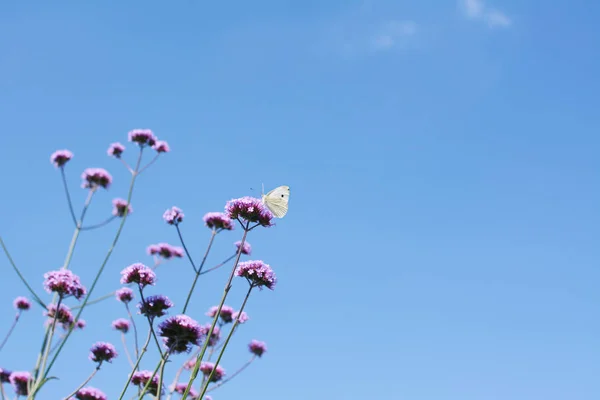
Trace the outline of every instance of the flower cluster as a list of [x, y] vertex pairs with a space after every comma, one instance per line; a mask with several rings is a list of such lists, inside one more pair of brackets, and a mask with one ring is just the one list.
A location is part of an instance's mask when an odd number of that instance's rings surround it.
[[184, 215], [182, 211], [182, 210], [177, 207], [174, 206], [164, 212], [163, 217], [163, 218], [168, 224], [173, 225], [177, 225], [183, 221]]
[[115, 348], [112, 344], [105, 342], [96, 342], [91, 348], [89, 357], [91, 361], [101, 363], [105, 361], [110, 363], [118, 354]]
[[[229, 323], [233, 321], [233, 318], [234, 310], [231, 306], [223, 305], [219, 314], [220, 319], [224, 323]], [[212, 318], [214, 318], [218, 310], [218, 306], [212, 306], [206, 314], [208, 316]]]
[[[184, 394], [188, 384], [186, 383], [177, 383], [173, 388], [172, 390], [177, 393], [182, 395]], [[192, 400], [198, 399], [199, 394], [195, 389], [191, 388], [190, 389], [189, 394], [189, 398]], [[206, 400], [209, 397], [205, 397]]]
[[51, 271], [44, 275], [45, 280], [43, 285], [48, 293], [56, 293], [63, 297], [73, 296], [78, 300], [85, 295], [87, 291], [80, 281], [79, 277], [71, 272], [70, 270], [62, 269], [61, 270]]
[[156, 143], [157, 139], [152, 130], [148, 129], [135, 129], [128, 132], [128, 137], [129, 141], [137, 144], [141, 147], [146, 146], [144, 145], [152, 146]]
[[161, 317], [161, 316], [165, 315], [165, 311], [173, 306], [173, 303], [166, 296], [160, 295], [152, 295], [154, 296], [149, 296], [138, 304], [139, 313], [149, 318]]
[[0, 368], [0, 383], [10, 383], [10, 381], [9, 379], [12, 372], [8, 370]]
[[51, 323], [56, 317], [57, 322], [61, 324], [68, 325], [72, 324], [74, 321], [74, 317], [69, 307], [63, 304], [61, 304], [57, 312], [57, 308], [56, 304], [50, 304], [47, 306], [47, 310], [44, 314], [48, 317], [47, 323]]
[[112, 177], [105, 169], [99, 168], [87, 168], [81, 175], [83, 181], [82, 188], [96, 189], [97, 187], [101, 187], [107, 190], [112, 182]]
[[247, 196], [240, 198], [231, 200], [225, 205], [225, 210], [230, 219], [243, 219], [249, 223], [255, 223], [267, 227], [272, 225], [273, 214], [264, 205], [260, 199]]
[[[215, 346], [218, 342], [220, 340], [221, 334], [219, 326], [215, 325], [208, 341], [208, 345], [211, 346]], [[211, 323], [207, 323], [207, 324], [201, 326], [200, 329], [203, 337], [206, 337], [210, 331], [210, 329], [212, 325]]]
[[107, 400], [107, 396], [101, 391], [98, 389], [91, 387], [84, 387], [86, 388], [79, 389], [74, 397], [78, 400]]
[[148, 254], [152, 255], [156, 255], [165, 259], [170, 259], [174, 257], [180, 258], [184, 256], [184, 251], [182, 247], [173, 246], [167, 243], [159, 243], [157, 244], [150, 245], [147, 249]]
[[112, 202], [113, 206], [112, 215], [119, 217], [121, 217], [125, 216], [125, 213], [130, 214], [133, 212], [132, 207], [127, 202], [127, 200], [119, 198], [115, 198]]
[[73, 158], [73, 153], [68, 150], [58, 150], [51, 155], [50, 159], [53, 164], [58, 168], [62, 167], [69, 161]]
[[179, 353], [189, 351], [192, 345], [198, 345], [203, 333], [200, 325], [193, 319], [185, 315], [176, 315], [178, 316], [171, 317], [159, 324], [159, 336], [163, 337], [164, 342], [167, 348], [173, 353]]
[[30, 301], [25, 297], [20, 296], [16, 298], [15, 299], [13, 303], [13, 304], [16, 309], [21, 311], [25, 311], [30, 309], [31, 305]]
[[238, 241], [233, 244], [236, 246], [237, 251], [240, 251], [240, 245], [241, 247], [241, 254], [250, 255], [251, 255], [252, 249], [251, 244], [246, 241], [245, 241], [242, 246], [242, 242], [240, 241]]
[[151, 377], [153, 378], [148, 388], [150, 394], [157, 395], [158, 393], [158, 382], [159, 378], [157, 374], [152, 377], [153, 373], [154, 372], [147, 370], [136, 371], [132, 376], [131, 381], [132, 384], [142, 388], [149, 382]]
[[16, 394], [19, 396], [28, 396], [28, 387], [32, 380], [32, 377], [30, 373], [25, 371], [17, 371], [11, 373], [9, 379], [10, 383], [12, 384]]
[[265, 286], [270, 289], [273, 290], [277, 280], [273, 271], [269, 265], [260, 260], [240, 262], [235, 271], [235, 276], [244, 277], [254, 286], [260, 287]]
[[217, 365], [216, 369], [214, 364], [210, 362], [202, 362], [199, 369], [206, 377], [208, 377], [213, 373], [212, 378], [210, 378], [210, 382], [216, 382], [222, 379], [225, 374], [225, 370], [219, 365]]
[[122, 153], [124, 152], [125, 148], [121, 143], [117, 142], [111, 144], [107, 152], [108, 155], [116, 158], [120, 158]]
[[233, 319], [235, 320], [237, 319], [239, 324], [243, 324], [249, 320], [249, 318], [246, 312], [242, 311], [241, 313], [239, 312], [235, 312], [233, 315]]
[[153, 149], [159, 153], [166, 153], [170, 151], [170, 148], [167, 142], [159, 140], [154, 144]]
[[206, 226], [212, 229], [223, 230], [233, 230], [234, 226], [233, 222], [225, 213], [217, 212], [210, 212], [205, 214], [203, 218]]
[[252, 340], [248, 346], [250, 352], [254, 354], [259, 357], [260, 357], [267, 351], [266, 344], [263, 342], [255, 340]]
[[122, 288], [117, 290], [115, 293], [117, 300], [122, 301], [120, 302], [126, 303], [130, 302], [133, 298], [133, 290], [129, 288], [125, 287]]
[[140, 287], [144, 287], [148, 285], [154, 285], [156, 281], [156, 274], [148, 267], [141, 263], [134, 263], [121, 271], [122, 276], [120, 281], [122, 284], [137, 283]]
[[129, 331], [130, 326], [130, 322], [127, 319], [121, 318], [118, 319], [113, 321], [112, 324], [113, 329], [117, 330], [125, 334]]

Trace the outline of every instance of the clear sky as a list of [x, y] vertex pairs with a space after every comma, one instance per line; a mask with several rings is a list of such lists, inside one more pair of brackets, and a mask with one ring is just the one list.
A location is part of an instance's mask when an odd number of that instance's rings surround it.
[[[125, 196], [129, 177], [121, 164], [105, 155], [114, 140], [127, 144], [126, 159], [131, 160], [135, 150], [125, 139], [131, 128], [150, 128], [173, 149], [141, 176], [132, 201], [134, 211], [96, 292], [99, 296], [119, 287], [119, 271], [133, 262], [153, 262], [145, 252], [147, 245], [163, 241], [178, 245], [176, 231], [162, 222], [162, 213], [173, 204], [182, 208], [187, 218], [181, 227], [196, 258], [202, 255], [210, 234], [201, 221], [205, 212], [222, 210], [227, 200], [285, 184], [291, 187], [290, 213], [274, 227], [250, 233], [253, 257], [271, 264], [280, 279], [276, 290], [253, 293], [247, 309], [251, 319], [236, 336], [222, 364], [230, 374], [250, 356], [245, 345], [254, 338], [267, 342], [269, 353], [212, 396], [216, 400], [255, 398], [267, 400], [333, 399], [488, 400], [590, 400], [600, 398], [599, 241], [600, 237], [599, 132], [599, 2], [558, 0], [374, 1], [327, 0], [230, 2], [182, 1], [5, 1], [0, 4], [0, 134], [2, 138], [0, 232], [20, 267], [42, 295], [42, 273], [61, 267], [73, 230], [57, 170], [48, 162], [51, 152], [67, 147], [76, 155], [66, 170], [77, 208], [86, 197], [79, 185], [85, 167], [105, 167], [114, 175], [114, 186], [95, 197], [88, 221], [100, 221], [110, 213], [112, 198]], [[118, 334], [110, 329], [111, 320], [125, 315], [119, 304], [111, 299], [86, 311], [87, 329], [75, 333], [55, 371], [61, 380], [48, 383], [43, 399], [54, 400], [74, 389], [94, 368], [87, 358], [90, 345], [99, 340], [111, 341], [121, 350]], [[22, 371], [33, 366], [43, 331], [40, 307], [24, 315], [14, 337], [0, 355], [0, 367]], [[117, 227], [82, 234], [71, 268], [89, 285]], [[150, 292], [165, 294], [180, 308], [193, 271], [185, 261], [177, 260], [158, 268], [159, 282]], [[202, 279], [189, 315], [204, 323], [206, 309], [217, 303], [228, 271], [220, 270]], [[103, 368], [91, 384], [115, 399], [129, 370], [123, 351], [119, 358]], [[8, 329], [13, 297], [27, 293], [1, 256], [0, 304], [6, 317], [0, 336]], [[229, 256], [242, 230], [220, 234], [209, 265]], [[239, 307], [245, 287], [237, 280], [227, 304]], [[143, 368], [155, 368], [154, 352], [143, 363]]]

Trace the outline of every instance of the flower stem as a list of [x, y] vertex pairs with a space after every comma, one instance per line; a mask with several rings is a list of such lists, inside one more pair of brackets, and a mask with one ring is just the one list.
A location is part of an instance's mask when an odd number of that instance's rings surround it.
[[139, 356], [130, 374], [129, 375], [127, 380], [118, 399], [122, 400], [124, 396], [131, 381], [131, 379], [133, 375], [136, 371], [141, 361], [141, 360], [146, 352], [152, 336], [151, 332], [149, 330], [147, 338], [142, 348]]
[[153, 159], [140, 170], [139, 169], [138, 175], [140, 174], [152, 165], [158, 158], [160, 154], [161, 153], [157, 153]]
[[10, 263], [14, 270], [17, 274], [35, 300], [39, 305], [45, 309], [47, 308], [46, 304], [42, 301], [40, 297], [37, 295], [21, 273], [19, 269], [16, 265], [9, 252], [1, 236], [0, 237], [0, 244]]
[[0, 351], [1, 351], [8, 340], [13, 331], [17, 324], [21, 313], [22, 312], [18, 311], [15, 316], [14, 320], [6, 336], [0, 345]]
[[125, 306], [134, 331], [135, 351], [136, 358], [139, 357], [139, 353], [138, 334], [137, 327], [135, 321], [128, 305], [128, 303], [125, 303]]
[[196, 362], [191, 373], [190, 379], [181, 400], [186, 400], [191, 388], [193, 382], [197, 377], [200, 365], [207, 348], [211, 336], [219, 318], [223, 304], [224, 304], [231, 287], [231, 283], [235, 274], [235, 271], [240, 259], [242, 250], [249, 230], [249, 223], [248, 221], [244, 227], [243, 223], [244, 233], [237, 253], [237, 257], [232, 269], [228, 280], [225, 286], [222, 298], [217, 310], [210, 329], [206, 336], [207, 338], [204, 342], [200, 353], [196, 359]]
[[121, 336], [123, 346], [128, 360], [132, 369], [134, 366], [134, 364], [130, 353], [128, 349], [128, 347], [126, 341], [125, 333], [122, 333], [122, 338]]
[[[60, 306], [62, 302], [62, 296], [59, 296], [53, 320], [52, 321], [44, 352], [42, 358], [40, 371], [44, 371], [45, 369], [49, 354], [52, 347], [52, 341], [56, 326], [60, 313]], [[34, 398], [36, 393], [40, 389], [40, 385], [46, 375], [42, 374], [36, 382], [35, 381], [34, 389], [31, 394], [31, 398]]]
[[[110, 293], [93, 300], [89, 301], [86, 306], [90, 306], [90, 305], [98, 303], [114, 296], [116, 292], [117, 291], [114, 291]], [[81, 308], [80, 304], [79, 306], [75, 306], [71, 308], [73, 310]]]
[[174, 378], [173, 383], [169, 392], [167, 400], [170, 400], [175, 390], [175, 386], [179, 380], [180, 377], [187, 363], [195, 359], [199, 352], [200, 352], [200, 348], [198, 348], [198, 350], [190, 357], [184, 362], [177, 372]]
[[170, 349], [165, 353], [165, 356], [162, 361], [161, 363], [159, 376], [158, 387], [158, 393], [157, 400], [161, 400], [162, 396], [162, 389], [164, 377], [164, 371], [167, 361], [168, 358], [171, 352]]
[[[201, 264], [198, 269], [194, 268], [196, 270], [196, 274], [182, 311], [182, 314], [185, 314], [192, 296], [194, 290], [201, 272], [214, 241], [217, 231], [213, 229], [206, 251]], [[179, 228], [178, 231], [179, 233]]]
[[74, 224], [76, 226], [78, 225], [73, 206], [66, 178], [66, 175], [64, 170], [64, 166], [61, 166], [60, 170], [63, 184], [68, 204], [70, 213]]
[[219, 264], [207, 270], [201, 272], [200, 275], [202, 275], [208, 273], [221, 267], [236, 256], [237, 254], [238, 253], [234, 253], [234, 254]]
[[195, 272], [197, 272], [197, 270], [194, 262], [189, 251], [188, 250], [183, 239], [180, 228], [179, 229], [179, 224], [175, 224], [175, 225], [180, 241], [185, 252]]
[[73, 396], [75, 396], [79, 390], [83, 388], [86, 384], [90, 382], [95, 375], [99, 370], [100, 368], [100, 364], [98, 364], [98, 365], [85, 381], [71, 393], [62, 400], [69, 400], [73, 398]]
[[230, 381], [235, 377], [241, 373], [243, 371], [256, 359], [256, 355], [253, 355], [251, 359], [248, 361], [234, 373], [228, 378], [223, 380], [210, 388], [205, 391], [208, 392], [215, 390]]
[[118, 217], [113, 215], [104, 221], [100, 223], [94, 225], [83, 227], [81, 227], [81, 230], [91, 230], [99, 228], [106, 225]]

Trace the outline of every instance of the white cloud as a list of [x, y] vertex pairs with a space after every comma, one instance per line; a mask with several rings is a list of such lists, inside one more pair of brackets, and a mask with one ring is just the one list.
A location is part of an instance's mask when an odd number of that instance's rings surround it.
[[461, 8], [467, 18], [484, 22], [491, 28], [499, 27], [504, 28], [509, 27], [512, 23], [511, 19], [507, 15], [500, 11], [495, 9], [490, 9], [484, 4], [482, 0], [459, 0]]

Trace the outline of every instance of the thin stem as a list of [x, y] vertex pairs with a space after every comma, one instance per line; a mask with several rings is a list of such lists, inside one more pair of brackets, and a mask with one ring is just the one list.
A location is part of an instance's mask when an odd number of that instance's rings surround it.
[[67, 396], [62, 400], [69, 400], [73, 398], [77, 393], [77, 392], [81, 389], [92, 380], [96, 373], [99, 371], [101, 363], [99, 363], [97, 367], [94, 370], [83, 383]]
[[118, 157], [119, 159], [124, 165], [130, 173], [133, 173], [134, 171], [132, 169], [122, 157]]
[[61, 166], [60, 170], [63, 184], [68, 204], [70, 213], [74, 224], [76, 226], [78, 225], [73, 206], [66, 178], [66, 175], [64, 170], [64, 166]]
[[153, 164], [158, 158], [160, 155], [161, 154], [157, 152], [157, 153], [153, 159], [141, 169], [138, 173], [138, 175], [140, 174]]
[[251, 359], [248, 361], [234, 373], [226, 379], [223, 380], [218, 383], [210, 388], [205, 392], [209, 392], [214, 390], [220, 387], [230, 381], [244, 370], [256, 359], [256, 355], [253, 355]]
[[124, 396], [131, 381], [132, 376], [136, 372], [141, 360], [146, 352], [152, 336], [150, 331], [149, 330], [147, 338], [143, 346], [135, 364], [131, 371], [119, 397], [119, 400], [122, 400]]
[[128, 305], [128, 303], [124, 303], [130, 320], [131, 321], [134, 332], [135, 352], [136, 358], [139, 357], [139, 353], [138, 334], [137, 327], [135, 321]]
[[[152, 335], [154, 338], [159, 353], [162, 359], [163, 353], [161, 348], [160, 343], [154, 330], [153, 323], [154, 319], [155, 318], [150, 316], [146, 315]], [[142, 287], [138, 286], [142, 304], [144, 304], [146, 301], [143, 294]]]
[[[40, 371], [44, 371], [52, 345], [52, 341], [56, 326], [60, 313], [60, 306], [62, 302], [62, 296], [59, 296], [54, 316], [49, 333], [48, 339], [46, 344], [46, 348], [44, 354], [42, 358], [41, 367]], [[35, 389], [32, 397], [35, 397], [36, 392], [40, 389], [39, 385], [47, 375], [43, 374], [35, 384]], [[75, 326], [75, 324], [72, 325]]]
[[126, 342], [126, 338], [125, 333], [122, 333], [121, 336], [122, 343], [128, 360], [132, 369], [134, 366], [134, 364]]
[[175, 224], [175, 225], [180, 241], [185, 252], [195, 272], [197, 272], [197, 270], [194, 262], [189, 251], [188, 250], [183, 239], [180, 228], [179, 229], [179, 224]]
[[176, 374], [170, 389], [167, 400], [170, 400], [175, 390], [175, 387], [186, 365], [187, 364], [196, 358], [201, 349], [199, 348], [198, 348], [193, 355], [186, 360], [179, 369]]
[[0, 351], [1, 351], [8, 340], [10, 336], [14, 330], [18, 322], [21, 312], [22, 311], [18, 311], [15, 316], [14, 320], [6, 336], [0, 345]]
[[200, 353], [196, 359], [196, 362], [192, 371], [189, 381], [181, 400], [186, 400], [192, 386], [193, 382], [197, 377], [201, 361], [206, 351], [211, 336], [219, 318], [223, 304], [224, 304], [231, 287], [231, 283], [235, 274], [236, 269], [240, 259], [242, 250], [249, 230], [249, 223], [248, 221], [244, 227], [243, 223], [244, 232], [237, 254], [236, 260], [231, 271], [229, 278], [225, 286], [222, 298], [217, 310], [210, 329], [206, 336], [207, 338], [204, 342]]
[[208, 273], [221, 267], [227, 263], [229, 261], [234, 258], [237, 254], [238, 253], [234, 253], [234, 254], [219, 264], [211, 268], [200, 273], [200, 275], [202, 275]]
[[182, 312], [182, 314], [185, 314], [195, 287], [210, 250], [214, 241], [217, 231], [213, 228], [211, 235], [206, 251], [201, 264], [196, 272], [193, 282], [185, 302]]
[[[87, 306], [98, 303], [102, 301], [112, 297], [115, 295], [116, 291], [114, 291], [110, 293], [93, 300], [89, 301], [87, 304]], [[74, 306], [70, 308], [73, 310], [81, 308], [81, 305], [77, 305], [79, 306]]]
[[81, 230], [91, 230], [99, 228], [106, 225], [111, 222], [115, 219], [119, 217], [114, 215], [104, 221], [100, 223], [93, 225], [85, 227], [81, 227]]
[[16, 265], [0, 235], [0, 244], [10, 263], [14, 270], [17, 274], [30, 293], [38, 304], [45, 309], [47, 308], [46, 304], [42, 301], [40, 297], [37, 295], [21, 273], [19, 269]]
[[[198, 398], [202, 399], [208, 388], [208, 384], [210, 383], [214, 375], [229, 342], [234, 332], [236, 327], [239, 322], [239, 319], [236, 319], [232, 328], [229, 333], [219, 354], [219, 355], [207, 380], [207, 383], [203, 387], [201, 392]], [[250, 284], [248, 291], [240, 309], [239, 312], [241, 314], [245, 307], [252, 291], [254, 285]]]
[[167, 361], [168, 358], [171, 353], [171, 349], [169, 349], [165, 354], [165, 356], [162, 361], [161, 363], [159, 376], [158, 387], [158, 395], [157, 400], [161, 400], [162, 394], [162, 389], [164, 377], [164, 371]]
[[[157, 373], [160, 367], [162, 366], [163, 362], [163, 357], [161, 357], [161, 360], [157, 366], [141, 391], [140, 399], [141, 398], [145, 395], [145, 394], [149, 387], [152, 383], [154, 377]], [[157, 389], [157, 395], [162, 392], [162, 388], [159, 386]], [[168, 357], [169, 352], [167, 351], [165, 354], [166, 357]]]

